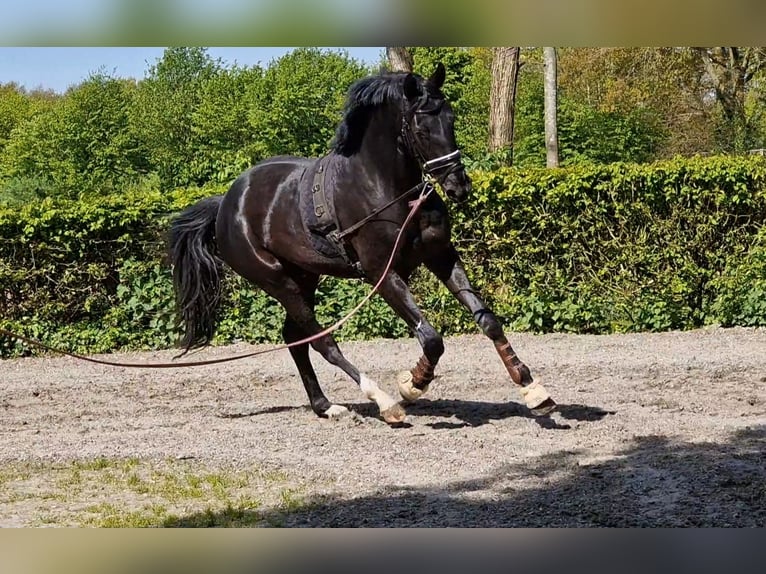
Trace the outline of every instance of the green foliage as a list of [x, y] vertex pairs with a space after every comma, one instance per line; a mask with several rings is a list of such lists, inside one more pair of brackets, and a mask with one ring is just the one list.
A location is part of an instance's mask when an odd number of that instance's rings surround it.
[[42, 179], [49, 181], [55, 190], [60, 193], [67, 193], [69, 184], [77, 178], [73, 164], [62, 155], [64, 143], [65, 123], [64, 100], [61, 99], [45, 110], [16, 125], [11, 132], [0, 158], [0, 184], [9, 180]]
[[[406, 325], [379, 296], [374, 295], [366, 305], [337, 331], [337, 340], [349, 340], [373, 338], [397, 338], [406, 336], [408, 332]], [[321, 282], [317, 294], [316, 314], [321, 324], [328, 325], [333, 324], [344, 316], [362, 300], [372, 288], [359, 281], [351, 281], [327, 277]]]
[[[478, 287], [511, 328], [536, 331], [607, 332], [695, 328], [708, 323], [740, 324], [764, 319], [756, 302], [763, 286], [762, 247], [749, 247], [766, 220], [766, 162], [761, 158], [712, 157], [674, 160], [649, 164], [580, 165], [565, 169], [509, 169], [474, 174], [474, 196], [465, 208], [455, 212], [456, 240]], [[429, 294], [425, 308], [438, 308], [442, 323], [454, 322], [455, 307]]]
[[0, 179], [0, 206], [13, 207], [19, 207], [32, 201], [60, 193], [58, 189], [48, 177], [32, 175], [30, 176], [17, 176], [8, 178], [3, 181]]
[[0, 151], [5, 146], [11, 133], [14, 128], [28, 117], [31, 104], [30, 99], [14, 84], [0, 85]]
[[711, 306], [711, 311], [724, 326], [740, 325], [745, 326], [766, 326], [766, 226], [761, 228], [753, 244], [740, 246], [738, 250], [727, 258], [725, 266], [721, 274], [714, 277], [711, 282], [715, 287], [717, 295]]
[[[563, 166], [581, 163], [644, 162], [652, 159], [662, 144], [666, 135], [655, 114], [649, 108], [620, 109], [604, 110], [590, 105], [583, 101], [568, 98], [564, 90], [560, 90], [557, 114], [560, 162]], [[517, 120], [514, 141], [514, 165], [522, 167], [545, 166], [545, 141], [542, 73], [539, 66], [531, 63], [521, 69], [517, 97]]]
[[343, 54], [311, 48], [300, 48], [270, 63], [261, 81], [251, 83], [249, 121], [251, 130], [257, 135], [256, 157], [261, 158], [283, 154], [316, 157], [326, 152], [340, 120], [347, 90], [354, 81], [370, 73], [363, 65]]
[[444, 63], [446, 70], [446, 79], [443, 90], [450, 102], [456, 115], [456, 140], [469, 161], [477, 160], [486, 154], [488, 138], [489, 97], [491, 82], [491, 52], [486, 48], [432, 47], [414, 47], [410, 49], [414, 57], [415, 71], [427, 78], [432, 74], [439, 62]]
[[[29, 190], [33, 183], [48, 182], [40, 187], [47, 192], [75, 197], [84, 191], [102, 195], [136, 180], [146, 169], [146, 154], [130, 131], [128, 117], [135, 91], [135, 84], [131, 81], [119, 80], [96, 74], [69, 91], [65, 97], [20, 123], [12, 130], [3, 154], [2, 172], [7, 180], [15, 181], [14, 187]], [[10, 195], [6, 182], [6, 194]]]
[[157, 261], [138, 261], [130, 259], [124, 262], [118, 270], [119, 282], [115, 291], [115, 306], [111, 307], [105, 316], [105, 323], [113, 328], [118, 328], [122, 325], [131, 325], [132, 329], [124, 330], [126, 337], [124, 344], [130, 346], [148, 346], [154, 348], [171, 347], [178, 338], [177, 319], [174, 306], [175, 299], [172, 283], [172, 274], [168, 268]]
[[559, 132], [560, 161], [564, 165], [572, 165], [586, 161], [592, 161], [600, 163], [623, 162], [644, 162], [650, 160], [661, 143], [664, 135], [658, 123], [649, 110], [638, 108], [627, 112], [598, 110], [564, 98], [559, 110], [560, 121]]
[[248, 116], [250, 107], [247, 93], [262, 79], [263, 71], [259, 67], [247, 68], [234, 67], [220, 70], [202, 85], [200, 100], [192, 115], [192, 144], [195, 154], [187, 160], [190, 181], [224, 183], [232, 180], [254, 162], [257, 137], [257, 132], [249, 125]]
[[195, 179], [194, 173], [201, 171], [191, 164], [198, 152], [194, 145], [193, 129], [194, 113], [202, 100], [203, 86], [221, 72], [221, 64], [210, 57], [205, 48], [193, 47], [166, 48], [162, 58], [150, 68], [147, 78], [140, 82], [134, 105], [129, 109], [132, 126], [137, 138], [148, 151], [151, 162], [151, 169], [157, 172], [165, 189], [181, 186], [203, 184], [204, 180]]

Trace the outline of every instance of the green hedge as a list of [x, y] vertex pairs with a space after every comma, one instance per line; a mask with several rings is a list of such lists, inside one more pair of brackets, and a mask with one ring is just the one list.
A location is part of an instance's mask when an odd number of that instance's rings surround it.
[[[474, 195], [465, 206], [452, 206], [456, 241], [471, 278], [509, 329], [598, 333], [692, 328], [712, 323], [728, 325], [766, 325], [766, 161], [759, 157], [713, 157], [675, 160], [650, 164], [585, 165], [564, 169], [505, 170], [473, 173]], [[18, 208], [0, 208], [0, 325], [71, 350], [89, 352], [172, 346], [178, 335], [174, 322], [172, 283], [164, 254], [169, 216], [202, 197], [223, 192], [225, 188], [182, 189], [166, 195], [147, 185], [117, 195], [72, 201], [47, 199]], [[217, 341], [278, 342], [284, 312], [274, 301], [232, 276]], [[413, 286], [423, 309], [434, 324], [446, 334], [476, 331], [471, 319], [429, 274], [418, 273]], [[406, 336], [404, 326], [378, 297], [338, 333], [341, 339]], [[321, 284], [317, 313], [324, 324], [338, 318], [367, 292], [361, 282], [326, 279]], [[28, 353], [26, 346], [0, 338], [0, 357]]]
[[[598, 333], [692, 328], [714, 323], [726, 325], [766, 325], [766, 231], [766, 161], [760, 157], [714, 157], [683, 159], [646, 164], [585, 165], [564, 169], [509, 170], [474, 174], [475, 195], [468, 208], [455, 213], [456, 241], [469, 266], [475, 283], [508, 326], [516, 330]], [[455, 333], [469, 328], [469, 322], [441, 293], [423, 297], [424, 308], [438, 309], [442, 327]]]

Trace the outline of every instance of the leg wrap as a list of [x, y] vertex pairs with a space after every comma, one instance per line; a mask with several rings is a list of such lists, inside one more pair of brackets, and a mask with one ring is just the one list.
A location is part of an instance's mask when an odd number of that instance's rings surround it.
[[515, 384], [525, 387], [532, 384], [532, 378], [528, 368], [520, 361], [507, 340], [503, 339], [495, 342], [496, 349], [502, 360], [511, 378]]
[[412, 381], [412, 385], [416, 388], [422, 390], [426, 388], [434, 378], [434, 370], [435, 368], [425, 356], [421, 356], [415, 368], [411, 369]]
[[544, 406], [541, 410], [547, 412], [555, 406], [555, 404], [546, 390], [541, 384], [533, 381], [528, 367], [520, 361], [513, 350], [507, 340], [503, 339], [495, 342], [496, 349], [502, 360], [513, 382], [521, 387], [520, 392], [524, 400], [527, 407], [533, 411], [539, 407]]

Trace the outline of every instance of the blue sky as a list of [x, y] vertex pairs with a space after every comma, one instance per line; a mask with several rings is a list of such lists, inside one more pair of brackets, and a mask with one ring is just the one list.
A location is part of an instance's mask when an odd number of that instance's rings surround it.
[[[0, 83], [16, 82], [28, 89], [42, 88], [62, 92], [70, 85], [78, 84], [92, 73], [100, 71], [119, 77], [143, 78], [151, 64], [161, 57], [164, 47], [78, 47], [56, 48], [0, 47]], [[227, 47], [207, 49], [213, 58], [220, 58], [227, 64], [251, 65], [256, 64], [267, 65], [272, 59], [277, 58], [294, 49], [290, 47]], [[375, 64], [380, 60], [384, 47], [348, 47], [344, 48], [327, 48], [333, 50], [345, 50], [350, 56], [367, 64]]]

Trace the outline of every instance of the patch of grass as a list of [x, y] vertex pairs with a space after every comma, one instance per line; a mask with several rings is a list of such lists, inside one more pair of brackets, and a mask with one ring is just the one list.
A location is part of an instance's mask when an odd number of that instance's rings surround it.
[[66, 494], [75, 496], [81, 494], [83, 487], [83, 474], [79, 468], [73, 466], [70, 468], [65, 468], [55, 467], [52, 469], [55, 477], [55, 488], [66, 493]]
[[286, 488], [280, 494], [281, 501], [280, 508], [286, 512], [293, 512], [301, 508], [304, 504], [304, 498], [302, 494], [299, 490], [291, 488]]
[[118, 466], [118, 461], [109, 459], [102, 457], [100, 457], [92, 460], [76, 461], [71, 462], [71, 468], [80, 471], [94, 471], [103, 470], [109, 468], [114, 468]]
[[[93, 460], [82, 460], [69, 463], [22, 463], [0, 467], [0, 526], [4, 515], [30, 515], [27, 525], [50, 525], [104, 527], [221, 526], [251, 526], [264, 524], [264, 514], [259, 510], [265, 506], [288, 512], [298, 509], [303, 503], [302, 489], [290, 483], [288, 475], [284, 471], [256, 468], [239, 469], [213, 468], [194, 462], [171, 459], [163, 461], [143, 461], [136, 459], [110, 459], [101, 457]], [[51, 499], [59, 503], [52, 507]]]
[[81, 517], [80, 522], [81, 526], [87, 526], [103, 528], [131, 528], [154, 527], [162, 526], [167, 516], [167, 508], [163, 505], [158, 504], [144, 505], [140, 510], [132, 510], [120, 508], [113, 504], [107, 503], [100, 504], [91, 506], [85, 509], [86, 514]]
[[258, 510], [260, 503], [256, 500], [242, 497], [235, 503], [228, 502], [222, 507], [209, 506], [196, 513], [182, 517], [171, 515], [165, 519], [163, 526], [171, 528], [185, 527], [190, 528], [237, 527], [258, 526], [264, 524], [264, 518]]
[[38, 516], [37, 520], [37, 524], [45, 526], [50, 525], [59, 525], [59, 519], [55, 516], [48, 514]]
[[25, 467], [15, 465], [11, 465], [7, 467], [0, 469], [0, 487], [3, 487], [7, 484], [14, 482], [28, 480], [32, 473], [31, 469], [25, 466]]

